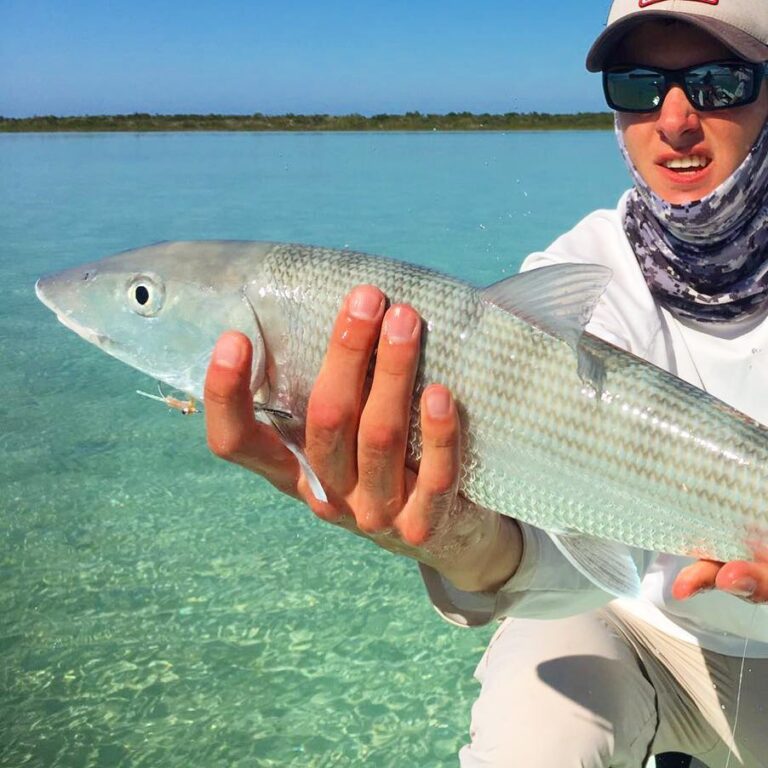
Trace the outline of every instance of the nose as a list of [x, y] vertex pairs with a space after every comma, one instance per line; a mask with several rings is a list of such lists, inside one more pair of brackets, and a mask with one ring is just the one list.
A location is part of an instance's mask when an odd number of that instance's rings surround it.
[[684, 145], [690, 142], [692, 138], [697, 136], [701, 129], [701, 123], [699, 114], [695, 107], [691, 104], [681, 87], [675, 85], [670, 88], [665, 97], [657, 118], [657, 130], [661, 137], [673, 146]]

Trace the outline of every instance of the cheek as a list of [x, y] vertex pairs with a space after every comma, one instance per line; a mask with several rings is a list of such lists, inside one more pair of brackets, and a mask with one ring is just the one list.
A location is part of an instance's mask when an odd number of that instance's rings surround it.
[[618, 123], [628, 155], [634, 167], [641, 171], [647, 166], [650, 161], [649, 149], [654, 132], [653, 123], [642, 116], [627, 114], [619, 114]]
[[716, 135], [720, 150], [724, 154], [728, 154], [732, 166], [731, 171], [735, 170], [743, 161], [758, 139], [768, 118], [768, 86], [764, 86], [759, 99], [754, 104], [732, 110], [728, 118], [721, 121], [717, 120], [716, 113], [712, 116], [713, 131]]
[[766, 120], [762, 117], [755, 120], [746, 120], [740, 123], [729, 123], [713, 126], [710, 132], [710, 141], [721, 164], [721, 174], [725, 179], [738, 168], [747, 156], [757, 140]]
[[749, 108], [751, 111], [749, 118], [745, 123], [744, 136], [744, 157], [749, 152], [759, 138], [768, 119], [768, 90], [764, 87], [759, 100]]

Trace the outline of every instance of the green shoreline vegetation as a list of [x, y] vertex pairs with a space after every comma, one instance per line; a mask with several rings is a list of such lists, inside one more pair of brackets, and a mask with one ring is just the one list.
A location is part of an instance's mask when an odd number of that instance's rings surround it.
[[402, 114], [380, 114], [365, 116], [360, 114], [338, 115], [319, 114], [309, 115], [288, 114], [268, 115], [257, 113], [251, 115], [187, 114], [166, 115], [142, 113], [122, 115], [66, 116], [39, 116], [20, 118], [0, 117], [0, 132], [84, 132], [229, 131], [498, 131], [538, 130], [605, 130], [613, 128], [613, 116], [609, 112], [564, 114], [532, 113], [478, 114], [467, 112], [450, 112], [446, 114], [422, 114], [416, 110]]

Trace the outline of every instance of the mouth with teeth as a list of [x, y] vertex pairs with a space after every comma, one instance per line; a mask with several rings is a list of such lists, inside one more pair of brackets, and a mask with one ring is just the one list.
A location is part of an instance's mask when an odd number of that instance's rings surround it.
[[664, 162], [663, 166], [669, 170], [681, 174], [690, 174], [704, 169], [711, 163], [710, 159], [702, 155], [690, 155], [684, 157], [669, 159]]

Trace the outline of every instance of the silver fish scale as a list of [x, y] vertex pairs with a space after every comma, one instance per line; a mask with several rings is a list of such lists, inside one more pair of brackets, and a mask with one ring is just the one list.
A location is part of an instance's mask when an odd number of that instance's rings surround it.
[[392, 302], [408, 302], [419, 310], [427, 326], [425, 349], [415, 393], [409, 443], [409, 462], [416, 467], [422, 454], [418, 423], [418, 397], [424, 383], [441, 382], [453, 391], [463, 415], [462, 493], [479, 504], [550, 530], [572, 529], [652, 550], [730, 560], [752, 555], [752, 542], [768, 543], [768, 519], [764, 507], [768, 477], [768, 431], [703, 392], [665, 372], [586, 333], [581, 345], [604, 364], [606, 375], [602, 393], [578, 378], [575, 352], [564, 342], [485, 302], [481, 293], [468, 285], [418, 267], [356, 253], [300, 246], [276, 246], [269, 254], [270, 287], [281, 295], [290, 332], [294, 414], [303, 421], [307, 397], [324, 355], [329, 332], [344, 295], [357, 283], [378, 285]]

